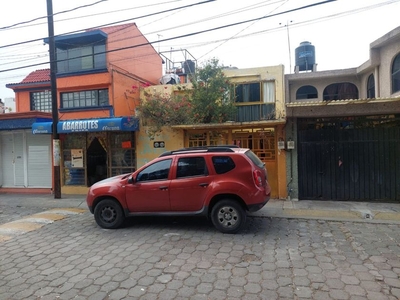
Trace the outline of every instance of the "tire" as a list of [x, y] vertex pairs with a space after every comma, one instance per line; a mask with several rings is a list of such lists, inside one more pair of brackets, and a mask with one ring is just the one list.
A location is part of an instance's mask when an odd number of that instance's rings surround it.
[[101, 227], [107, 229], [114, 229], [120, 227], [125, 220], [125, 216], [123, 211], [120, 205], [117, 201], [109, 199], [105, 199], [100, 201], [96, 206], [94, 210], [94, 217], [97, 224]]
[[212, 209], [211, 214], [211, 219], [213, 224], [216, 229], [223, 233], [227, 233], [231, 234], [236, 233], [242, 229], [245, 224], [246, 220], [246, 213], [242, 207], [236, 201], [225, 199], [227, 200], [222, 200], [216, 203]]

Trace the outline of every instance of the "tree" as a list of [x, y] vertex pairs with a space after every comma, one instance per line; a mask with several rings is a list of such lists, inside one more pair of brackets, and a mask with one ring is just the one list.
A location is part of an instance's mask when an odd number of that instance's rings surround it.
[[193, 107], [192, 114], [197, 123], [219, 123], [233, 120], [235, 116], [236, 108], [230, 98], [229, 90], [230, 86], [229, 80], [224, 75], [222, 66], [219, 65], [219, 61], [216, 59], [211, 59], [191, 77], [191, 81], [193, 84], [193, 88], [191, 96], [191, 100]]
[[182, 124], [190, 124], [194, 121], [191, 118], [191, 109], [192, 105], [187, 96], [165, 93], [156, 92], [154, 93], [150, 93], [146, 91], [144, 94], [145, 99], [142, 99], [138, 107], [138, 110], [141, 118], [148, 122], [149, 128], [148, 133], [149, 137], [153, 139], [155, 134], [161, 131], [163, 126], [168, 126]]
[[188, 90], [185, 85], [177, 85], [178, 93], [171, 93], [150, 92], [150, 90], [145, 90], [144, 95], [145, 99], [141, 99], [138, 109], [141, 118], [147, 121], [150, 127], [149, 134], [150, 138], [154, 138], [155, 133], [160, 132], [163, 126], [206, 123], [219, 123], [234, 120], [236, 109], [233, 103], [229, 98], [230, 83], [223, 73], [223, 69], [216, 58], [206, 62], [203, 67], [198, 68], [197, 72], [190, 77], [193, 88]]

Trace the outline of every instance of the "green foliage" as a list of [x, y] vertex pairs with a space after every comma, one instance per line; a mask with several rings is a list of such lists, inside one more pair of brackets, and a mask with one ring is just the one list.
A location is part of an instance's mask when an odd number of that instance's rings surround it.
[[192, 105], [186, 96], [177, 95], [166, 93], [153, 93], [155, 94], [145, 93], [145, 100], [142, 100], [138, 108], [140, 115], [140, 117], [149, 122], [150, 128], [148, 134], [152, 139], [157, 132], [160, 132], [163, 126], [167, 126], [192, 123], [191, 115]]
[[197, 123], [219, 123], [227, 121], [234, 120], [236, 108], [229, 98], [229, 93], [230, 85], [229, 81], [225, 76], [217, 59], [212, 59], [206, 63], [203, 67], [198, 69], [197, 73], [190, 79], [193, 84], [193, 89], [191, 97], [191, 100], [193, 104], [193, 116]]
[[153, 138], [156, 133], [161, 131], [162, 126], [205, 123], [221, 123], [235, 119], [236, 108], [229, 98], [229, 93], [230, 85], [229, 81], [224, 75], [221, 67], [216, 59], [212, 59], [205, 64], [202, 68], [198, 68], [197, 73], [190, 78], [193, 88], [189, 90], [183, 89], [178, 86], [179, 94], [159, 93], [145, 93], [145, 99], [142, 100], [138, 108], [141, 118], [148, 122], [150, 126], [149, 136]]

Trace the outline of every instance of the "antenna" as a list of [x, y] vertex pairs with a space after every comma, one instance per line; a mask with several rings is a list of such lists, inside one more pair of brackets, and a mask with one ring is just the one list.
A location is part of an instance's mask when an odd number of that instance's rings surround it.
[[[292, 69], [291, 56], [291, 50], [290, 43], [289, 26], [289, 22], [292, 23], [293, 21], [291, 20], [289, 21], [288, 20], [284, 26], [286, 27], [288, 43], [289, 58], [289, 62], [290, 68], [289, 67], [290, 72], [290, 74]], [[283, 23], [279, 23], [280, 26]]]
[[160, 37], [162, 37], [162, 35], [161, 34], [157, 34], [158, 38], [158, 51], [160, 54], [160, 43], [159, 40], [160, 42]]

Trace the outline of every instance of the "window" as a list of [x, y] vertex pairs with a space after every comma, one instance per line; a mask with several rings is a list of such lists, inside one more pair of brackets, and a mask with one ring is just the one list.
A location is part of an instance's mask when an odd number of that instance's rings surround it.
[[109, 105], [108, 89], [104, 89], [100, 90], [93, 90], [74, 92], [61, 93], [62, 108], [67, 108], [90, 107], [98, 107], [105, 106]]
[[129, 173], [135, 171], [136, 163], [135, 145], [135, 141], [134, 132], [109, 132], [110, 149], [111, 157], [109, 160], [111, 163], [111, 176]]
[[358, 89], [353, 83], [345, 82], [343, 83], [337, 83], [331, 84], [324, 89], [323, 96], [323, 100], [337, 100], [354, 99], [358, 99]]
[[207, 175], [207, 170], [205, 160], [203, 157], [188, 157], [186, 158], [180, 158], [178, 161], [177, 174], [177, 178], [188, 177], [192, 176]]
[[398, 54], [395, 58], [393, 62], [392, 69], [392, 93], [394, 93], [400, 91], [400, 54]]
[[105, 44], [97, 44], [99, 45], [82, 46], [84, 47], [65, 49], [57, 48], [57, 73], [64, 73], [84, 71], [91, 70], [102, 69], [106, 68], [106, 63]]
[[214, 167], [215, 170], [217, 174], [223, 174], [228, 172], [234, 169], [235, 168], [235, 164], [231, 157], [225, 156], [214, 156], [212, 159], [212, 160]]
[[311, 99], [318, 98], [318, 92], [316, 88], [313, 86], [307, 85], [299, 88], [296, 93], [296, 98], [297, 100], [306, 99]]
[[254, 83], [238, 84], [234, 86], [235, 96], [235, 103], [252, 103], [256, 102], [273, 103], [275, 102], [275, 84], [272, 80], [267, 82], [258, 82]]
[[51, 91], [47, 90], [45, 91], [35, 92], [31, 92], [30, 95], [30, 103], [31, 111], [51, 112], [52, 110], [52, 102]]
[[368, 77], [367, 86], [367, 98], [375, 98], [375, 84], [374, 75], [372, 74]]
[[160, 180], [164, 180], [168, 179], [168, 176], [172, 160], [173, 159], [166, 159], [168, 160], [163, 160], [155, 163], [149, 166], [140, 172], [137, 176], [136, 182], [140, 182], [145, 181]]

